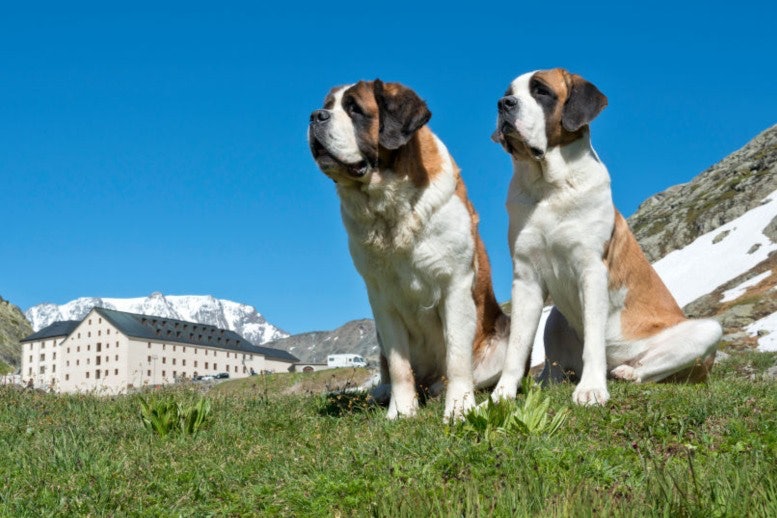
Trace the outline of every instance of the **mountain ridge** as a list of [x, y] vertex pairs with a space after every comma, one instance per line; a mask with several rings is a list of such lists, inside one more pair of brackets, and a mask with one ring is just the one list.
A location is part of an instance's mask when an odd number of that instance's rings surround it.
[[256, 345], [263, 345], [267, 342], [288, 336], [286, 332], [268, 322], [254, 307], [224, 299], [218, 299], [210, 295], [170, 295], [166, 296], [159, 292], [155, 292], [144, 298], [112, 298], [82, 297], [61, 305], [46, 303], [34, 306], [25, 311], [25, 316], [30, 322], [35, 332], [56, 321], [67, 320], [81, 320], [92, 308], [96, 307], [202, 323], [234, 331]]

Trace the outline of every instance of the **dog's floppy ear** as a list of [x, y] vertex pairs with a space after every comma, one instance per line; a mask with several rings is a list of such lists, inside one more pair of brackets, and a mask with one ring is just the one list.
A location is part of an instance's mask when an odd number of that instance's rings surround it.
[[569, 81], [570, 94], [564, 106], [562, 114], [562, 124], [565, 129], [570, 132], [575, 132], [592, 121], [607, 105], [607, 97], [599, 91], [597, 87], [578, 75], [570, 75]]
[[430, 120], [431, 114], [425, 102], [412, 90], [398, 83], [384, 83], [377, 78], [374, 82], [374, 91], [379, 110], [379, 142], [382, 147], [393, 151], [404, 145], [412, 138], [413, 134]]

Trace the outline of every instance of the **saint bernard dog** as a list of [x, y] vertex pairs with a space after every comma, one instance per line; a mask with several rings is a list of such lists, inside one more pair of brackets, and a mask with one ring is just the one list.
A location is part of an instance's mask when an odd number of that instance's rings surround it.
[[508, 190], [509, 242], [513, 258], [512, 325], [503, 372], [491, 398], [514, 398], [537, 330], [544, 301], [549, 294], [555, 304], [544, 329], [546, 362], [541, 378], [557, 380], [573, 377], [578, 383], [573, 393], [573, 402], [583, 405], [605, 404], [609, 398], [607, 377], [641, 382], [667, 380], [702, 381], [710, 370], [722, 331], [718, 321], [688, 319], [647, 260], [622, 215], [613, 206], [608, 172], [591, 145], [589, 124], [607, 104], [607, 99], [592, 83], [563, 69], [529, 72], [516, 78], [498, 102], [498, 123], [493, 137], [511, 156], [514, 173]]
[[458, 418], [474, 405], [474, 388], [495, 383], [498, 379], [509, 333], [509, 320], [497, 304], [492, 287], [489, 261], [477, 229], [478, 220], [457, 167], [447, 148], [426, 125], [432, 115], [424, 101], [412, 90], [398, 83], [385, 83], [377, 79], [331, 89], [322, 108], [311, 113], [308, 134], [309, 147], [319, 168], [335, 182], [353, 263], [364, 280], [376, 324], [381, 351], [382, 385], [374, 392], [388, 399], [388, 419], [416, 414], [419, 392], [434, 395], [446, 389], [444, 419]]

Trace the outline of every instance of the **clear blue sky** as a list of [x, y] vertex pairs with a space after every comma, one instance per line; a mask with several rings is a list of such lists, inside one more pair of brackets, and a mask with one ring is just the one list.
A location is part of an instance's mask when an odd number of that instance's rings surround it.
[[0, 239], [0, 295], [24, 309], [42, 302], [64, 303], [79, 296], [140, 297], [157, 290], [167, 294], [210, 294], [255, 306], [273, 323], [293, 333], [337, 327], [349, 320], [370, 316], [366, 293], [349, 257], [333, 184], [317, 170], [306, 145], [307, 119], [333, 85], [375, 78], [406, 83], [426, 99], [433, 114], [430, 124], [456, 158], [481, 219], [480, 229], [490, 254], [498, 299], [508, 299], [511, 279], [504, 200], [511, 171], [508, 156], [489, 139], [495, 123], [497, 100], [515, 75], [534, 69], [562, 66], [593, 81], [609, 98], [609, 106], [592, 125], [594, 145], [612, 173], [615, 204], [628, 216], [649, 195], [691, 178], [777, 122], [777, 63], [774, 34], [777, 11], [774, 2], [569, 2], [456, 3], [319, 1], [275, 3], [286, 7], [264, 7], [258, 2], [120, 2], [24, 2], [0, 8], [0, 205], [3, 217]]

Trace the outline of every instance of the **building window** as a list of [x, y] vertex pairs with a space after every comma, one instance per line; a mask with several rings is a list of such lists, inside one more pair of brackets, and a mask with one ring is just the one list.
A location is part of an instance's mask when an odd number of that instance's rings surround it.
[[81, 337], [81, 333], [79, 332], [77, 336], [79, 340]]
[[100, 318], [98, 318], [98, 323], [100, 324], [102, 323], [102, 319]]
[[163, 364], [166, 364], [166, 357], [163, 356], [162, 361]]
[[45, 347], [45, 342], [46, 344], [45, 340], [41, 342], [41, 349], [44, 349]]
[[101, 358], [102, 357], [98, 356], [96, 358], [96, 365], [101, 365]]
[[186, 359], [182, 359], [182, 365], [185, 366], [186, 366]]
[[151, 348], [151, 344], [149, 341], [147, 347], [148, 348], [150, 349]]
[[91, 350], [91, 346], [89, 343], [87, 346], [87, 351], [90, 351]]
[[76, 350], [77, 353], [80, 352], [80, 346], [77, 346], [77, 352]]
[[69, 374], [65, 374], [65, 380], [68, 381], [69, 381]]
[[57, 351], [53, 352], [52, 359], [52, 360], [56, 360], [56, 352]]
[[86, 375], [87, 380], [90, 376], [90, 374], [87, 370]]
[[88, 331], [87, 336], [89, 339], [91, 336], [91, 331]]
[[194, 368], [197, 368], [198, 366], [198, 362], [196, 361], [194, 361]]
[[98, 342], [96, 345], [96, 350], [97, 352], [101, 352], [102, 348], [102, 344]]
[[101, 377], [101, 370], [97, 369], [95, 372], [95, 377], [96, 379], [100, 379]]
[[173, 378], [175, 379], [177, 376], [177, 371], [174, 370], [173, 373]]
[[118, 369], [115, 369], [114, 372], [115, 375], [118, 375]]
[[40, 354], [40, 361], [45, 361], [45, 354]]
[[52, 373], [56, 372], [56, 364], [55, 364], [53, 365], [52, 366]]
[[162, 378], [164, 379], [166, 376], [166, 372], [164, 369], [162, 372]]
[[98, 330], [98, 336], [101, 336], [102, 332], [101, 334], [101, 330]]
[[31, 354], [29, 357], [29, 362], [32, 363], [33, 361], [33, 357]]
[[172, 347], [172, 351], [174, 352], [176, 351], [176, 347], [174, 344]]
[[116, 356], [115, 354], [115, 360], [118, 361], [119, 359], [118, 353]]
[[217, 368], [217, 364], [215, 363], [214, 362], [213, 369], [214, 370], [218, 370]]
[[109, 335], [111, 334], [111, 330], [109, 327], [106, 331], [106, 334]]
[[90, 358], [87, 358], [86, 361], [87, 365], [91, 364], [90, 363]]
[[28, 373], [31, 377], [32, 373], [32, 369], [31, 366], [28, 370]]
[[76, 362], [76, 366], [79, 366], [80, 364], [80, 360], [77, 359]]
[[209, 364], [208, 362], [205, 362], [205, 368], [207, 371]]
[[90, 318], [88, 321], [88, 325], [91, 325], [92, 324], [92, 320]]
[[186, 347], [184, 346], [183, 345], [182, 350], [185, 354], [186, 350]]
[[45, 366], [41, 366], [39, 369], [39, 374], [45, 374]]
[[151, 356], [148, 356], [147, 358], [147, 362], [150, 363], [151, 363]]
[[67, 351], [68, 355], [70, 353], [70, 349], [68, 346]]
[[175, 365], [176, 365], [176, 360], [174, 357], [172, 360], [172, 364]]
[[68, 359], [66, 362], [66, 366], [68, 367], [70, 366], [70, 362]]
[[147, 372], [147, 376], [150, 377], [151, 377], [151, 370], [148, 370]]

